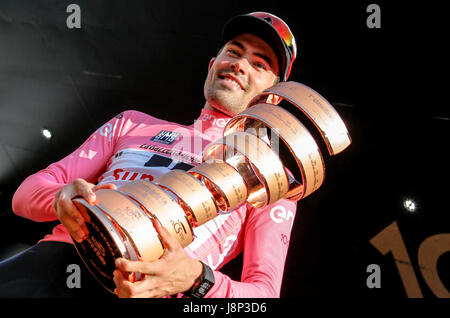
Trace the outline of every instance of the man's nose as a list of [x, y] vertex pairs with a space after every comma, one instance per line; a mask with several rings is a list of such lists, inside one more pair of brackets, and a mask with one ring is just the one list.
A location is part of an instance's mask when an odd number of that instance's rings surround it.
[[245, 62], [243, 58], [235, 60], [231, 63], [231, 67], [234, 72], [238, 74], [241, 73], [239, 74], [245, 75], [246, 73], [246, 69], [244, 64]]

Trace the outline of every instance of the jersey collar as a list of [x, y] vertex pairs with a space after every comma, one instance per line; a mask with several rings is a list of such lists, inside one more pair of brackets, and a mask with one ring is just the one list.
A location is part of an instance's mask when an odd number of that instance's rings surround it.
[[195, 130], [200, 131], [203, 135], [205, 137], [210, 140], [214, 141], [219, 138], [223, 136], [223, 131], [227, 123], [230, 121], [231, 117], [219, 112], [212, 110], [208, 110], [203, 108], [198, 118], [193, 125]]

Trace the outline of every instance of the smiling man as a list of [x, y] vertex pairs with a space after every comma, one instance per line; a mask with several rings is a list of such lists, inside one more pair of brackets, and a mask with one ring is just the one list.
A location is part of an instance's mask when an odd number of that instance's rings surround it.
[[279, 80], [279, 69], [277, 57], [273, 49], [263, 40], [259, 37], [253, 34], [244, 33], [235, 37], [224, 46], [216, 58], [211, 59], [207, 78], [205, 82], [204, 93], [207, 101], [205, 107], [206, 109], [217, 110], [231, 117], [243, 111], [254, 96], [267, 88], [276, 84]]
[[[70, 199], [79, 196], [94, 204], [96, 190], [100, 188], [115, 188], [137, 179], [151, 181], [173, 169], [188, 169], [201, 162], [201, 152], [178, 151], [177, 144], [201, 139], [203, 148], [220, 136], [227, 121], [233, 116], [244, 110], [254, 96], [278, 82], [287, 80], [296, 56], [295, 40], [287, 25], [280, 18], [268, 13], [257, 12], [233, 17], [224, 27], [220, 52], [209, 63], [209, 71], [204, 85], [205, 105], [198, 120], [202, 125], [184, 126], [158, 119], [138, 111], [125, 111], [109, 121], [98, 130], [79, 148], [70, 155], [25, 179], [14, 195], [12, 208], [16, 214], [38, 221], [60, 220], [61, 224], [35, 246], [13, 258], [0, 263], [0, 297], [55, 297], [59, 296], [98, 297], [107, 293], [98, 286], [83, 266], [81, 289], [77, 290], [69, 289], [65, 286], [67, 265], [81, 262], [72, 245], [71, 237], [81, 243], [89, 234], [85, 223], [89, 218], [86, 212], [75, 207]], [[154, 225], [165, 247], [162, 258], [152, 262], [135, 262], [118, 258], [114, 272], [115, 294], [121, 297], [166, 297], [170, 296], [207, 297], [279, 297], [283, 273], [296, 206], [296, 202], [281, 200], [260, 210], [245, 203], [228, 214], [221, 215], [194, 229], [195, 240], [185, 248], [156, 221]], [[243, 264], [241, 280], [237, 282], [221, 272], [219, 268], [243, 252]], [[124, 272], [138, 272], [146, 274], [143, 280], [131, 282], [124, 276]]]

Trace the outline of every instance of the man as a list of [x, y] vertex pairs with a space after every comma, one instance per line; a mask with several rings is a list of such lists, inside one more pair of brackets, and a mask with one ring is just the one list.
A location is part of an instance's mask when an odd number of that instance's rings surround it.
[[[222, 46], [216, 57], [211, 59], [204, 89], [206, 103], [196, 124], [186, 127], [155, 118], [136, 111], [125, 111], [109, 121], [87, 139], [85, 143], [72, 154], [27, 178], [15, 193], [13, 200], [13, 209], [16, 214], [38, 221], [60, 220], [61, 224], [36, 245], [23, 253], [0, 264], [0, 296], [31, 296], [38, 297], [103, 295], [103, 290], [91, 282], [92, 278], [83, 267], [81, 288], [67, 288], [67, 265], [81, 262], [71, 244], [71, 235], [78, 243], [87, 237], [88, 231], [85, 223], [90, 218], [85, 210], [77, 209], [70, 199], [80, 196], [95, 205], [95, 191], [101, 188], [115, 188], [137, 179], [151, 181], [173, 169], [187, 169], [201, 162], [201, 150], [209, 143], [219, 138], [227, 121], [233, 116], [244, 110], [254, 96], [281, 80], [286, 80], [296, 56], [295, 40], [287, 25], [279, 18], [268, 13], [257, 12], [232, 18], [224, 28]], [[295, 202], [282, 200], [265, 208], [257, 209], [245, 204], [228, 214], [219, 216], [194, 230], [196, 239], [184, 249], [158, 222], [154, 225], [165, 246], [165, 252], [161, 258], [152, 262], [134, 262], [123, 259], [117, 259], [114, 275], [115, 294], [121, 297], [160, 297], [186, 295], [192, 297], [279, 297], [289, 237], [296, 208]], [[219, 271], [221, 267], [243, 251], [243, 267], [241, 281], [234, 281]], [[130, 283], [122, 272], [138, 272], [146, 274], [143, 280]], [[181, 149], [178, 145], [197, 144], [200, 139], [201, 149]]]

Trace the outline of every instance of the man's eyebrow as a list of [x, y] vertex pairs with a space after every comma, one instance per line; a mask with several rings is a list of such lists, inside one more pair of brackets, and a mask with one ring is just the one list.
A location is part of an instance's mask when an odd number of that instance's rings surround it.
[[240, 42], [236, 40], [232, 40], [229, 44], [230, 45], [234, 45], [239, 47], [239, 48], [243, 50], [245, 49], [244, 45]]
[[[254, 52], [253, 55], [255, 55], [265, 60], [269, 65], [272, 69], [273, 64], [269, 57], [263, 54], [258, 52]], [[234, 45], [238, 47], [243, 50], [245, 50], [245, 46], [240, 42], [236, 40], [232, 40], [229, 44], [230, 45]]]

